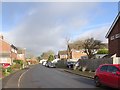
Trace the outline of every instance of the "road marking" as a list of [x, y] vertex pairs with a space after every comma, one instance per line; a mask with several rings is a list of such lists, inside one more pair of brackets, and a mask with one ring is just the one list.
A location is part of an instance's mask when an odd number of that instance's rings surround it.
[[20, 78], [19, 76], [18, 84], [18, 88], [20, 88], [20, 85], [21, 79], [23, 76], [29, 69], [28, 70], [21, 74]]

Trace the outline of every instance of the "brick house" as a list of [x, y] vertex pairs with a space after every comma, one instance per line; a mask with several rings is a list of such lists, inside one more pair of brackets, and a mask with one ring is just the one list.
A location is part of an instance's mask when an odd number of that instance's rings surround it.
[[68, 44], [67, 50], [68, 58], [69, 59], [75, 59], [76, 60], [81, 59], [82, 56], [87, 56], [85, 52], [84, 54], [84, 48], [83, 50], [79, 44], [70, 43], [72, 44]]
[[3, 35], [0, 35], [0, 64], [2, 64], [7, 63], [12, 64], [11, 53], [11, 45], [4, 39]]
[[17, 47], [12, 44], [11, 47], [11, 58], [12, 60], [16, 60], [17, 58], [17, 49], [18, 51]]
[[117, 57], [120, 57], [120, 28], [119, 30], [120, 26], [120, 11], [119, 13], [115, 19], [107, 34], [106, 37], [107, 39], [108, 37], [108, 41], [109, 43], [108, 44], [109, 54], [114, 55], [112, 54], [116, 54]]
[[8, 63], [8, 64], [12, 65], [14, 59], [15, 60], [25, 60], [25, 49], [20, 49], [19, 47], [19, 49], [14, 45], [9, 43], [4, 39], [3, 35], [0, 35], [0, 64]]
[[22, 60], [25, 61], [25, 55], [26, 49], [24, 48], [18, 48], [17, 53], [17, 58], [18, 60]]
[[66, 60], [68, 58], [67, 51], [65, 50], [63, 51], [59, 51], [58, 54], [58, 58], [61, 60]]
[[118, 56], [120, 60], [120, 12], [119, 12], [113, 23], [110, 28], [107, 34], [106, 33], [106, 38], [108, 38], [108, 44], [109, 54], [112, 55], [116, 55], [117, 58]]

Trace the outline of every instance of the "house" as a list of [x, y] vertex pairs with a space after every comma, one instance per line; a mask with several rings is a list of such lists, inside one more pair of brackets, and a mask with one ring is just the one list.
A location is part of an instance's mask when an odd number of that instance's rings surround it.
[[3, 35], [0, 35], [0, 64], [8, 64], [12, 65], [13, 61], [14, 60], [18, 60], [16, 59], [21, 60], [25, 60], [25, 49], [20, 49], [19, 47], [19, 49], [14, 45], [9, 43], [4, 39]]
[[63, 51], [59, 51], [58, 54], [58, 58], [61, 60], [66, 60], [68, 58], [67, 51], [65, 50]]
[[17, 59], [17, 49], [18, 51], [17, 47], [12, 44], [11, 47], [11, 57], [12, 61]]
[[17, 58], [18, 60], [22, 60], [25, 61], [25, 55], [26, 49], [24, 48], [18, 48], [17, 53]]
[[68, 58], [68, 59], [72, 59], [76, 60], [81, 59], [82, 56], [87, 56], [85, 52], [84, 53], [84, 49], [81, 49], [83, 48], [79, 45], [81, 44], [77, 44], [72, 43], [68, 44], [67, 50]]
[[0, 35], [0, 64], [4, 64], [7, 63], [11, 65], [12, 64], [11, 53], [11, 45], [4, 39], [3, 35]]
[[[106, 33], [106, 38], [108, 38], [108, 43], [109, 55], [115, 55], [115, 57], [119, 60], [120, 60], [120, 11], [117, 16], [111, 26], [107, 34]], [[120, 63], [120, 62], [119, 62], [119, 63]]]

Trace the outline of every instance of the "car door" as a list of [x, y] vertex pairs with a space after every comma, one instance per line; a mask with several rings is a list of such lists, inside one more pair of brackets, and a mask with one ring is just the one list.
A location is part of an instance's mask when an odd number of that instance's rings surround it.
[[106, 83], [107, 71], [108, 65], [105, 65], [101, 67], [99, 72], [99, 76], [101, 83], [105, 84]]
[[118, 68], [114, 66], [108, 66], [107, 72], [107, 76], [106, 80], [107, 78], [106, 83], [107, 85], [113, 87], [117, 88], [118, 87], [119, 77], [120, 76], [116, 75], [116, 73], [118, 70]]

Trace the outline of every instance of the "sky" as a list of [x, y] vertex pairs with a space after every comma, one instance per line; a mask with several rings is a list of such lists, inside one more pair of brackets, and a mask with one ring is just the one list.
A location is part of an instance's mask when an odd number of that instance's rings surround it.
[[104, 42], [108, 42], [105, 36], [108, 31], [118, 12], [118, 2], [2, 2], [2, 6], [0, 3], [0, 5], [2, 8], [2, 10], [0, 10], [2, 18], [0, 24], [0, 26], [2, 22], [2, 25], [0, 29], [6, 40], [18, 47], [26, 48], [27, 51], [30, 52], [35, 55], [39, 55], [43, 52], [45, 52], [49, 50], [53, 50], [57, 55], [57, 51], [66, 49], [66, 42], [65, 44], [66, 36], [68, 39], [69, 37], [71, 42], [82, 39], [94, 37], [96, 39], [100, 40]]

